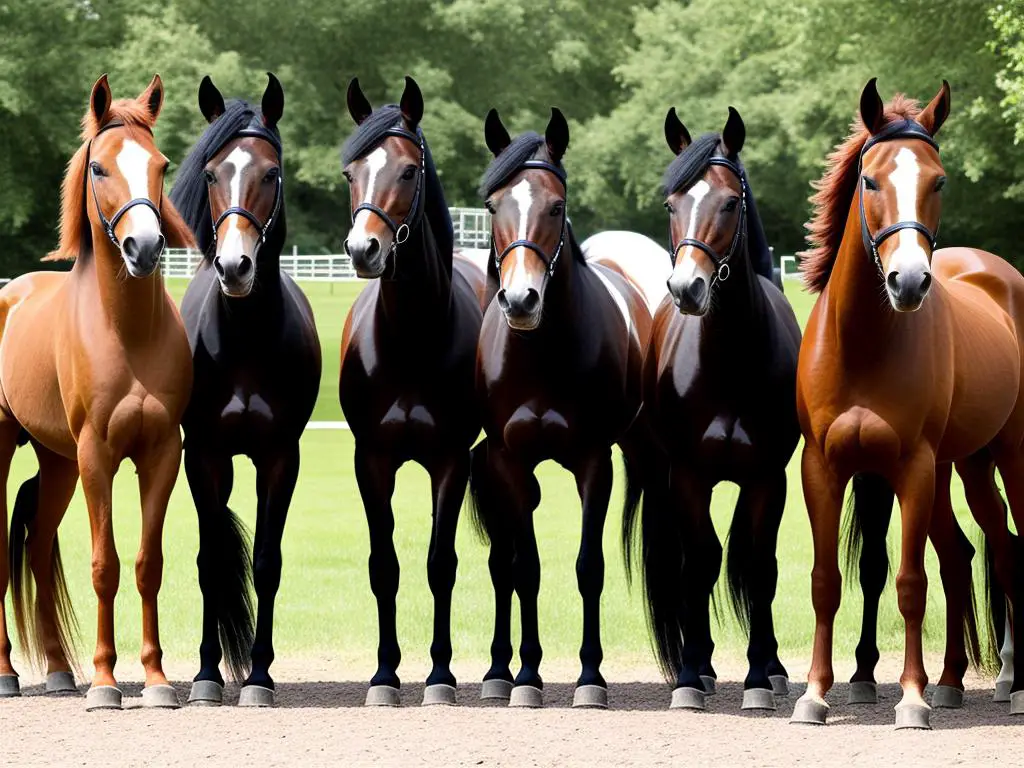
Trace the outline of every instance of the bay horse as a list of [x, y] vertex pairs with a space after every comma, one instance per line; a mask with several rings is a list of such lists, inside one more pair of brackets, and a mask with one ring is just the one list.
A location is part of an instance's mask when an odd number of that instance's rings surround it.
[[[566, 213], [567, 177], [561, 161], [569, 142], [569, 128], [562, 113], [554, 108], [544, 136], [528, 131], [512, 141], [496, 110], [490, 110], [485, 123], [485, 141], [494, 158], [479, 189], [492, 216], [492, 244], [488, 269], [494, 297], [485, 313], [478, 346], [477, 383], [486, 439], [474, 448], [470, 486], [477, 525], [490, 542], [489, 566], [495, 594], [495, 628], [491, 650], [492, 664], [484, 679], [482, 698], [507, 699], [511, 706], [542, 706], [543, 684], [539, 671], [542, 654], [537, 617], [540, 565], [532, 517], [541, 499], [534, 468], [544, 459], [553, 459], [573, 473], [582, 503], [583, 527], [576, 572], [583, 605], [582, 669], [574, 696], [574, 706], [607, 707], [607, 685], [601, 674], [600, 601], [604, 578], [602, 535], [612, 488], [612, 444], [622, 446], [630, 472], [636, 467], [633, 428], [641, 405], [641, 362], [652, 319], [642, 294], [619, 273], [584, 258]], [[512, 589], [519, 595], [522, 626], [521, 669], [513, 681], [509, 666], [512, 656], [510, 617]]]
[[[183, 163], [170, 196], [194, 233], [203, 258], [183, 298], [182, 312], [191, 348], [195, 375], [192, 395], [183, 419], [185, 469], [199, 521], [200, 547], [197, 563], [203, 602], [203, 629], [199, 669], [192, 686], [189, 703], [216, 706], [222, 702], [224, 681], [218, 666], [223, 654], [234, 677], [242, 681], [239, 706], [273, 706], [275, 684], [268, 670], [274, 658], [273, 637], [274, 606], [282, 572], [281, 541], [300, 466], [300, 438], [315, 406], [321, 373], [321, 350], [310, 303], [295, 282], [281, 270], [280, 259], [287, 232], [282, 144], [278, 126], [284, 110], [284, 92], [277, 78], [271, 72], [259, 108], [241, 100], [226, 101], [208, 76], [199, 84], [199, 108], [209, 125]], [[251, 556], [248, 532], [228, 504], [233, 485], [233, 456], [246, 455], [256, 467], [256, 532]], [[257, 602], [255, 628], [251, 592], [254, 586]]]
[[474, 367], [485, 276], [471, 261], [453, 255], [453, 227], [440, 181], [420, 124], [425, 106], [417, 83], [408, 76], [400, 103], [373, 110], [355, 78], [349, 85], [346, 104], [357, 127], [342, 149], [342, 160], [350, 191], [352, 227], [344, 245], [358, 275], [369, 281], [347, 314], [342, 341], [339, 399], [355, 440], [355, 471], [370, 534], [369, 577], [378, 608], [378, 665], [366, 697], [366, 705], [399, 706], [401, 694], [397, 669], [401, 656], [396, 633], [396, 598], [399, 582], [399, 564], [393, 543], [394, 515], [391, 503], [397, 470], [406, 462], [415, 461], [427, 470], [432, 484], [433, 516], [427, 564], [428, 580], [434, 599], [433, 639], [430, 650], [433, 666], [426, 682], [423, 704], [456, 704], [456, 680], [451, 671], [451, 598], [456, 576], [455, 534], [469, 474], [470, 448], [480, 433], [480, 416], [474, 404]]
[[[899, 501], [902, 524], [901, 560], [896, 582], [899, 606], [906, 625], [906, 656], [895, 720], [898, 728], [930, 728], [921, 632], [926, 600], [925, 539], [931, 536], [940, 560], [948, 604], [947, 637], [968, 608], [971, 551], [958, 536], [948, 492], [952, 463], [963, 480], [969, 505], [986, 537], [1001, 585], [1012, 599], [1020, 590], [1019, 556], [1006, 528], [1006, 513], [992, 475], [999, 468], [1018, 531], [1024, 522], [1024, 399], [1020, 398], [1024, 294], [1024, 278], [1003, 259], [975, 248], [935, 248], [945, 176], [935, 137], [951, 110], [948, 82], [924, 109], [901, 95], [884, 106], [872, 79], [863, 91], [851, 136], [835, 150], [815, 196], [815, 216], [809, 227], [811, 248], [801, 264], [807, 286], [820, 293], [804, 335], [798, 366], [797, 405], [805, 443], [802, 461], [803, 486], [815, 544], [811, 594], [817, 622], [807, 690], [794, 708], [793, 721], [824, 724], [829, 710], [824, 697], [833, 684], [832, 629], [841, 594], [837, 552], [840, 512], [845, 486], [854, 477], [854, 513], [881, 532], [882, 547], [893, 493]], [[948, 654], [934, 703], [956, 700], [968, 661]], [[1024, 670], [1015, 665], [1010, 711], [1024, 712]], [[875, 504], [859, 510], [864, 483]], [[858, 676], [864, 663], [858, 652]]]
[[[4, 510], [0, 562], [0, 606], [8, 581], [5, 490], [15, 446], [31, 441], [40, 470], [20, 487], [12, 513], [9, 562], [15, 618], [24, 644], [47, 666], [46, 690], [74, 692], [72, 627], [74, 623], [57, 542], [57, 530], [81, 476], [92, 535], [92, 582], [99, 601], [95, 671], [87, 697], [87, 709], [120, 709], [123, 696], [115, 680], [114, 600], [119, 586], [120, 566], [113, 533], [112, 479], [124, 459], [131, 459], [138, 473], [142, 508], [142, 536], [134, 568], [142, 601], [142, 662], [145, 669], [144, 706], [176, 707], [179, 702], [162, 669], [157, 600], [163, 571], [162, 533], [168, 500], [176, 480], [181, 458], [180, 422], [192, 384], [191, 358], [180, 314], [166, 291], [159, 266], [165, 243], [180, 247], [192, 244], [191, 233], [162, 191], [167, 161], [155, 145], [152, 131], [165, 95], [158, 75], [137, 99], [114, 101], [105, 74], [93, 85], [89, 108], [82, 122], [82, 145], [70, 160], [63, 186], [59, 247], [46, 258], [75, 260], [71, 272], [34, 272], [16, 278], [0, 291], [0, 501]], [[4, 620], [0, 622], [0, 686], [7, 695], [18, 691]], [[25, 615], [35, 581], [35, 615]]]
[[[711, 494], [718, 482], [732, 481], [741, 487], [730, 530], [727, 569], [729, 592], [740, 625], [749, 632], [749, 671], [744, 682], [743, 709], [776, 709], [775, 695], [788, 695], [788, 675], [779, 658], [771, 610], [778, 578], [776, 544], [787, 493], [786, 468], [800, 435], [794, 398], [800, 330], [792, 309], [774, 282], [766, 237], [740, 155], [747, 131], [738, 112], [731, 107], [723, 132], [705, 134], [694, 141], [672, 107], [665, 120], [665, 139], [676, 156], [665, 172], [663, 184], [670, 219], [673, 269], [668, 282], [669, 294], [657, 310], [644, 364], [644, 415], [657, 443], [657, 454], [648, 460], [643, 482], [644, 498], [639, 533], [648, 617], [660, 666], [675, 680], [672, 708], [705, 709], [705, 696], [715, 691], [709, 601], [721, 569], [722, 549], [711, 519]], [[623, 518], [623, 546], [628, 574], [637, 523], [635, 508]]]

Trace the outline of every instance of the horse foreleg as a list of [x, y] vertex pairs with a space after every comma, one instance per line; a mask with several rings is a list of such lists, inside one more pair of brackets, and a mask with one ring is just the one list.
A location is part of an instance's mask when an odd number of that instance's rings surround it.
[[6, 598], [10, 577], [7, 501], [7, 487], [11, 461], [17, 446], [17, 438], [21, 428], [17, 422], [0, 415], [0, 697], [17, 696], [20, 691], [18, 677], [11, 660], [12, 645], [7, 626], [6, 605]]

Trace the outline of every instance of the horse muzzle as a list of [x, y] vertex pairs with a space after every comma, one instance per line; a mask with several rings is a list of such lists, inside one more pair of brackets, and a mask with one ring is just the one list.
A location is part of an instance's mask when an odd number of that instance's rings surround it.
[[122, 257], [131, 276], [137, 278], [144, 278], [153, 274], [158, 267], [165, 247], [165, 238], [160, 232], [128, 235], [121, 243]]
[[912, 312], [920, 308], [931, 287], [933, 280], [930, 270], [923, 266], [914, 265], [900, 270], [890, 270], [886, 276], [885, 284], [887, 293], [893, 309], [899, 312]]

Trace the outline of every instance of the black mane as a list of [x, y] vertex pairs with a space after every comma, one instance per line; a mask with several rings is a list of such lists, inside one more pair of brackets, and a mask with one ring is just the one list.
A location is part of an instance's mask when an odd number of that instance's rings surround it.
[[[170, 193], [171, 200], [195, 235], [197, 243], [205, 258], [213, 258], [214, 231], [209, 202], [208, 188], [204, 172], [205, 166], [226, 144], [242, 132], [265, 139], [274, 147], [280, 156], [282, 151], [280, 135], [276, 127], [268, 128], [265, 124], [260, 109], [242, 100], [229, 100], [225, 106], [225, 112], [208, 126], [181, 165]], [[284, 193], [282, 188], [281, 208], [267, 237], [266, 247], [279, 254], [284, 244], [286, 232], [284, 205]]]
[[538, 134], [532, 131], [524, 133], [517, 137], [490, 163], [481, 180], [478, 191], [481, 197], [485, 199], [507, 183], [510, 178], [517, 172], [525, 161], [533, 158], [546, 141]]

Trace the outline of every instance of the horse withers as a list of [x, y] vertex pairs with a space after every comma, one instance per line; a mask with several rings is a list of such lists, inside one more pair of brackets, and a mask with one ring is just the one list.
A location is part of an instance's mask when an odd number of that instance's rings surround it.
[[[159, 75], [137, 99], [114, 101], [105, 75], [95, 83], [83, 123], [82, 144], [69, 163], [63, 188], [59, 246], [48, 259], [75, 259], [71, 272], [34, 272], [15, 279], [0, 292], [0, 487], [6, 522], [6, 488], [12, 456], [18, 443], [32, 442], [40, 469], [18, 492], [11, 521], [10, 568], [14, 612], [23, 642], [47, 666], [46, 691], [74, 691], [72, 635], [73, 618], [57, 544], [57, 530], [81, 476], [92, 534], [92, 580], [99, 604], [93, 681], [86, 698], [88, 709], [120, 709], [123, 695], [115, 680], [114, 602], [121, 572], [113, 532], [113, 477], [124, 459], [132, 460], [138, 473], [142, 508], [142, 540], [134, 567], [142, 601], [142, 662], [145, 669], [144, 706], [177, 707], [177, 698], [163, 671], [157, 600], [163, 572], [162, 533], [168, 500], [176, 480], [181, 458], [180, 422], [192, 385], [192, 367], [187, 338], [177, 308], [165, 289], [159, 263], [165, 244], [180, 247], [192, 245], [192, 235], [162, 191], [168, 161], [156, 146], [152, 132], [164, 99]], [[3, 524], [0, 562], [0, 691], [17, 694], [2, 604], [8, 581], [7, 527]], [[25, 614], [35, 582], [35, 609]]]

